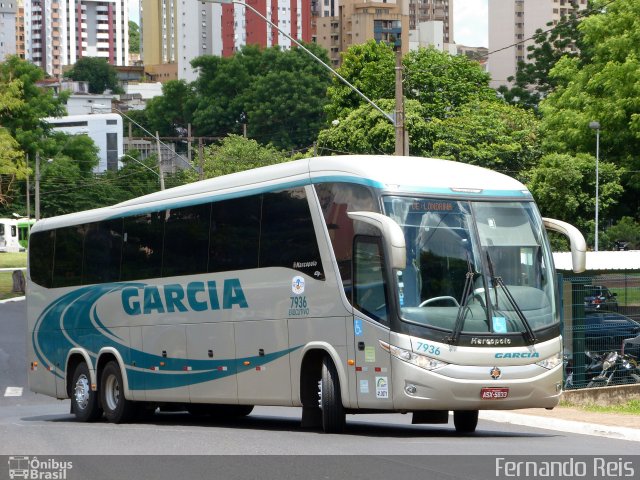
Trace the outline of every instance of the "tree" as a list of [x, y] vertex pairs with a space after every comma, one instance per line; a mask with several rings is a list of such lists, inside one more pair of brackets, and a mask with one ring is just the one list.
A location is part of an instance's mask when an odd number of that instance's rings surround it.
[[128, 24], [129, 42], [129, 53], [136, 54], [140, 53], [140, 30], [138, 24], [130, 20], [129, 20]]
[[3, 108], [0, 106], [0, 126], [5, 127], [13, 138], [17, 141], [22, 151], [29, 154], [32, 160], [41, 142], [42, 138], [47, 136], [50, 128], [41, 118], [46, 117], [61, 116], [65, 114], [64, 103], [69, 94], [63, 93], [56, 97], [52, 90], [40, 88], [35, 84], [44, 78], [44, 71], [32, 64], [15, 56], [9, 56], [4, 62], [0, 63], [0, 94], [3, 98]]
[[186, 134], [188, 124], [192, 121], [192, 113], [195, 107], [196, 100], [194, 94], [192, 86], [183, 80], [175, 80], [166, 82], [162, 86], [162, 95], [149, 100], [145, 109], [145, 127], [154, 132], [158, 131], [161, 136], [175, 137], [182, 133]]
[[[284, 152], [278, 150], [271, 146], [262, 146], [252, 139], [247, 139], [241, 136], [231, 134], [221, 141], [220, 144], [207, 147], [204, 150], [204, 170], [205, 178], [211, 178], [255, 168], [284, 162], [292, 159]], [[195, 174], [190, 172], [190, 176], [195, 180]]]
[[[533, 36], [534, 44], [527, 47], [527, 62], [518, 61], [516, 76], [506, 79], [510, 82], [514, 82], [512, 88], [505, 85], [498, 87], [498, 91], [508, 103], [528, 108], [537, 109], [540, 100], [546, 97], [558, 84], [557, 80], [550, 76], [550, 71], [562, 57], [577, 58], [581, 63], [589, 57], [589, 48], [582, 40], [581, 30], [579, 26], [582, 19], [586, 16], [599, 12], [588, 7], [586, 10], [579, 11], [574, 9], [555, 26], [551, 22], [547, 24], [547, 30], [538, 29]], [[574, 5], [578, 3], [574, 1]]]
[[627, 244], [626, 248], [630, 250], [635, 250], [640, 249], [640, 224], [632, 218], [625, 216], [618, 222], [606, 230], [606, 235], [609, 241], [606, 246], [608, 248], [616, 248], [616, 242], [623, 242]]
[[115, 93], [123, 92], [119, 85], [116, 71], [114, 67], [108, 63], [106, 59], [97, 57], [81, 57], [75, 64], [72, 69], [67, 72], [67, 77], [75, 81], [88, 81], [89, 93], [101, 94], [108, 89]]
[[[395, 54], [391, 46], [383, 42], [377, 42], [372, 40], [366, 43], [353, 45], [342, 55], [342, 64], [338, 70], [339, 73], [361, 92], [374, 101], [385, 98], [390, 99], [394, 98], [395, 72]], [[325, 109], [330, 119], [342, 118], [361, 105], [364, 101], [355, 91], [336, 77], [332, 77], [332, 85], [327, 89], [327, 97], [331, 100]]]
[[[324, 121], [324, 106], [326, 102], [326, 89], [330, 81], [328, 72], [305, 52], [298, 48], [283, 50], [277, 47], [265, 49], [255, 46], [247, 46], [231, 58], [204, 56], [193, 60], [191, 65], [199, 70], [199, 76], [194, 85], [196, 105], [193, 115], [193, 124], [198, 135], [221, 137], [229, 133], [241, 133], [243, 117], [248, 122], [248, 135], [263, 143], [272, 142], [277, 148], [296, 149], [305, 148], [311, 145]], [[326, 51], [314, 44], [306, 46], [318, 56], [328, 62]]]
[[[342, 110], [343, 118], [334, 121], [331, 127], [326, 128], [319, 133], [317, 145], [319, 153], [356, 154], [393, 154], [395, 149], [395, 126], [377, 110], [373, 108], [368, 104], [363, 104], [352, 110]], [[410, 141], [410, 151], [413, 156], [429, 156], [431, 146], [433, 142], [425, 116], [424, 108], [416, 100], [408, 100], [405, 104], [405, 119]], [[381, 99], [377, 103], [384, 111], [392, 111], [395, 105], [393, 100]]]
[[24, 154], [21, 150], [18, 143], [9, 133], [6, 129], [0, 127], [0, 205], [5, 206], [11, 203], [18, 190], [16, 184], [16, 180], [21, 180], [25, 179], [29, 171], [25, 161]]
[[637, 89], [640, 84], [640, 24], [637, 20], [640, 16], [640, 2], [633, 0], [618, 0], [604, 4], [602, 0], [594, 1], [594, 6], [602, 9], [602, 13], [588, 17], [581, 22], [580, 29], [584, 44], [588, 46], [590, 53], [588, 61], [565, 57], [560, 60], [549, 74], [559, 85], [540, 105], [543, 118], [544, 145], [547, 151], [566, 152], [595, 152], [596, 134], [589, 127], [590, 121], [597, 120], [601, 126], [600, 158], [625, 168], [630, 172], [625, 175], [625, 196], [617, 211], [617, 216], [630, 214], [635, 216], [640, 210], [640, 174], [640, 158], [637, 153], [640, 149], [640, 96]]
[[[438, 51], [433, 48], [421, 48], [407, 54], [403, 59], [404, 73], [403, 87], [406, 98], [417, 100], [424, 108], [425, 116], [432, 118], [444, 118], [450, 111], [467, 102], [474, 100], [496, 100], [496, 94], [489, 86], [489, 75], [481, 69], [478, 63], [470, 60], [464, 56], [454, 56]], [[389, 45], [372, 41], [365, 44], [352, 46], [343, 55], [343, 64], [337, 71], [364, 94], [377, 103], [381, 99], [395, 99], [395, 54]], [[333, 83], [327, 92], [330, 102], [326, 109], [330, 119], [343, 118], [365, 101], [349, 87], [334, 77]]]
[[[556, 153], [546, 155], [540, 160], [539, 164], [530, 171], [527, 185], [536, 200], [543, 215], [566, 221], [574, 225], [582, 231], [589, 243], [593, 244], [595, 221], [595, 158], [588, 154], [578, 154], [574, 156]], [[600, 221], [603, 225], [609, 213], [623, 192], [620, 182], [621, 170], [611, 163], [605, 162], [600, 162], [599, 211]]]
[[454, 160], [495, 170], [522, 179], [528, 170], [534, 166], [540, 157], [539, 123], [534, 114], [523, 109], [500, 102], [483, 100], [474, 100], [455, 109], [444, 119], [434, 119], [428, 124], [432, 143], [429, 154], [435, 157]]

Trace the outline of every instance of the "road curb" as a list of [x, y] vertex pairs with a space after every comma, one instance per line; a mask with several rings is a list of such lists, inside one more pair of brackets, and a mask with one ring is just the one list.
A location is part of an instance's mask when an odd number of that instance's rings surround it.
[[0, 299], [0, 304], [2, 304], [12, 302], [21, 301], [25, 300], [26, 297], [25, 296], [22, 296], [18, 297], [14, 297], [9, 299], [1, 300]]
[[637, 429], [596, 424], [553, 418], [548, 418], [531, 415], [520, 414], [500, 411], [480, 411], [479, 415], [481, 419], [497, 422], [565, 432], [569, 433], [582, 434], [624, 440], [640, 442], [640, 429]]

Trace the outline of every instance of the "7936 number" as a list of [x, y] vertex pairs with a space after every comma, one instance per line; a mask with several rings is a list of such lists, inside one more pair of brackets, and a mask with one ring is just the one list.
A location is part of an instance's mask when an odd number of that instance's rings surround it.
[[416, 351], [420, 352], [418, 353], [423, 353], [435, 355], [440, 355], [440, 350], [438, 346], [433, 345], [421, 342], [416, 342], [417, 344]]

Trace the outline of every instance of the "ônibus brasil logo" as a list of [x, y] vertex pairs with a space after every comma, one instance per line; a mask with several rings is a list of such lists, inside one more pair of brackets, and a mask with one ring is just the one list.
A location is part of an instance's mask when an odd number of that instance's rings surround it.
[[18, 478], [38, 480], [67, 480], [67, 471], [73, 469], [73, 463], [70, 461], [60, 461], [52, 458], [42, 459], [38, 459], [38, 457], [20, 456], [9, 456], [8, 462], [9, 476], [12, 480]]

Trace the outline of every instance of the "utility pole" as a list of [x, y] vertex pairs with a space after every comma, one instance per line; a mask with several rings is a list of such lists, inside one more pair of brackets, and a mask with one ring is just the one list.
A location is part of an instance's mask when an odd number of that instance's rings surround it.
[[158, 164], [159, 173], [160, 185], [160, 189], [163, 190], [165, 189], [164, 180], [164, 178], [162, 166], [161, 148], [160, 139], [158, 131], [156, 131], [157, 148]]
[[202, 137], [199, 137], [199, 142], [198, 146], [199, 152], [199, 164], [200, 168], [199, 177], [200, 180], [204, 180], [205, 176], [204, 175], [204, 150], [203, 141]]
[[[30, 176], [31, 175], [27, 174], [26, 179], [26, 201], [27, 215], [27, 219], [30, 220]], [[29, 163], [29, 156], [27, 153], [27, 160], [26, 164], [28, 169]], [[30, 231], [30, 228], [31, 224], [28, 220], [28, 231]]]
[[396, 63], [395, 70], [396, 75], [395, 78], [395, 155], [398, 156], [409, 155], [408, 142], [408, 137], [406, 140], [405, 137], [404, 106], [402, 76], [402, 55], [400, 39], [397, 39], [395, 46]]
[[40, 219], [40, 157], [38, 152], [36, 152], [35, 176], [35, 219], [38, 220]]
[[192, 142], [193, 140], [191, 134], [192, 136], [191, 129], [191, 123], [188, 123], [188, 161], [191, 162], [192, 160]]

